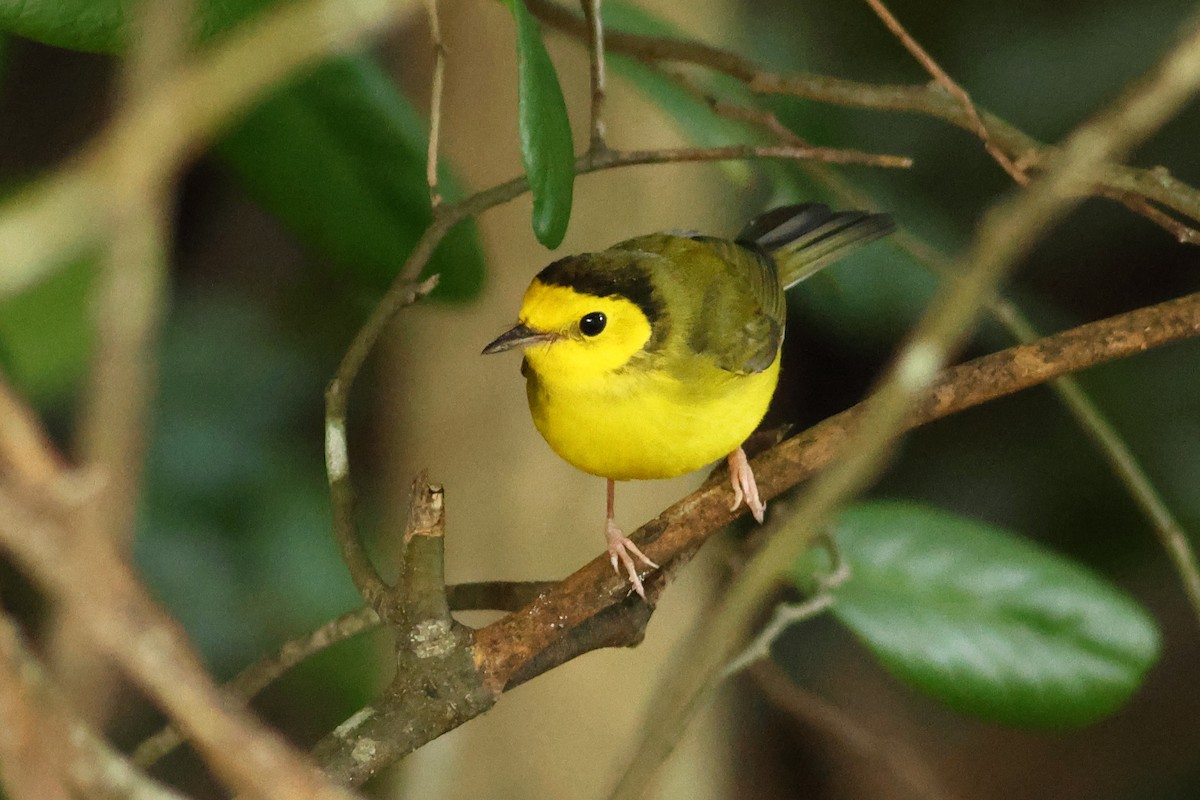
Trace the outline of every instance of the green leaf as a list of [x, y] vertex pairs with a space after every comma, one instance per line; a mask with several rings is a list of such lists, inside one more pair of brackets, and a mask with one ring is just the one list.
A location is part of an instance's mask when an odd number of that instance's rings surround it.
[[[116, 53], [123, 50], [128, 40], [129, 11], [133, 4], [127, 0], [0, 0], [0, 29], [47, 44], [68, 49], [99, 53]], [[280, 0], [202, 0], [194, 4], [198, 36], [203, 40], [250, 17]]]
[[91, 348], [91, 329], [88, 316], [89, 291], [96, 271], [94, 261], [83, 260], [53, 273], [46, 279], [24, 291], [0, 302], [0, 363], [19, 393], [39, 405], [63, 400], [85, 371]]
[[[249, 112], [219, 143], [216, 150], [252, 194], [306, 244], [326, 256], [371, 290], [381, 291], [390, 283], [432, 218], [425, 175], [426, 135], [424, 122], [373, 61], [361, 56], [333, 60], [276, 92]], [[484, 263], [474, 222], [464, 222], [449, 232], [424, 273], [440, 272], [442, 277], [433, 297], [461, 302], [477, 295], [483, 285]], [[442, 175], [442, 193], [451, 198], [459, 192], [451, 175]]]
[[126, 15], [123, 0], [0, 0], [0, 29], [47, 44], [75, 50], [110, 53], [120, 50], [124, 44]]
[[506, 0], [516, 23], [516, 40], [518, 67], [518, 112], [522, 157], [533, 197], [533, 229], [538, 240], [548, 248], [556, 248], [564, 237], [570, 218], [574, 178], [574, 156], [572, 136], [565, 102], [555, 69], [543, 44], [538, 26], [521, 0]]
[[[875, 654], [890, 672], [959, 711], [1014, 726], [1056, 728], [1086, 725], [1114, 711], [1127, 701], [1159, 654], [1160, 638], [1152, 619], [1133, 600], [1085, 568], [999, 529], [933, 508], [904, 502], [875, 502], [848, 509], [839, 519], [833, 536], [852, 573], [850, 579], [834, 589], [833, 613]], [[812, 556], [797, 564], [796, 579], [801, 584], [812, 582]]]
[[[391, 281], [431, 219], [425, 176], [426, 132], [419, 115], [373, 62], [360, 56], [332, 60], [281, 89], [246, 114], [216, 148], [256, 199], [279, 218], [302, 242], [345, 269], [369, 290], [380, 293]], [[125, 0], [0, 0], [0, 26], [43, 42], [73, 49], [112, 53], [122, 51], [128, 34]], [[459, 224], [443, 241], [421, 277], [438, 271], [442, 277], [433, 298], [461, 302], [475, 297], [483, 286], [484, 263], [474, 222]], [[199, 36], [207, 38], [275, 4], [276, 0], [203, 0], [196, 7]], [[451, 199], [460, 192], [452, 176], [445, 174], [440, 179], [442, 194]]]

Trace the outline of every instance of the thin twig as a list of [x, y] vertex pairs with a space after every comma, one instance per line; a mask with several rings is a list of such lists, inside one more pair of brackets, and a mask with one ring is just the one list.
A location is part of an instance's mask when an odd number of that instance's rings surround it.
[[781, 603], [775, 607], [772, 616], [743, 651], [727, 664], [723, 672], [723, 677], [728, 678], [759, 661], [770, 658], [772, 645], [792, 625], [812, 618], [829, 609], [834, 603], [833, 595], [825, 592], [798, 603]]
[[[1184, 530], [1120, 435], [1074, 378], [1061, 378], [1052, 383], [1052, 387], [1102, 453], [1114, 471], [1148, 519], [1177, 574], [1198, 621], [1200, 621], [1200, 564]], [[995, 312], [1021, 341], [1033, 341], [1039, 334], [1011, 303], [1000, 302]]]
[[[1018, 161], [1014, 161], [994, 143], [969, 94], [945, 72], [897, 20], [880, 0], [866, 0], [885, 25], [909, 52], [944, 89], [961, 104], [985, 149], [1018, 185], [1025, 186], [1030, 180], [1025, 168], [1037, 159], [1029, 153], [1023, 153]], [[1156, 208], [1145, 198], [1128, 191], [1119, 191], [1110, 187], [1100, 186], [1091, 189], [1096, 195], [1115, 200], [1171, 233], [1180, 244], [1200, 244], [1200, 231], [1188, 226]]]
[[[380, 629], [383, 622], [372, 607], [363, 606], [338, 617], [301, 636], [285, 642], [274, 655], [249, 665], [221, 688], [244, 701], [248, 701], [297, 665], [320, 652], [362, 634]], [[447, 595], [450, 607], [454, 611], [475, 610], [516, 611], [558, 584], [554, 581], [517, 581], [468, 583], [447, 586]], [[141, 768], [148, 768], [183, 743], [184, 739], [177, 726], [168, 724], [139, 744], [133, 752], [132, 761]]]
[[1069, 136], [1054, 167], [1026, 192], [997, 206], [985, 217], [971, 246], [959, 263], [964, 279], [944, 287], [871, 397], [860, 424], [836, 466], [817, 477], [796, 504], [798, 524], [782, 529], [746, 566], [719, 605], [687, 643], [688, 658], [679, 658], [657, 691], [635, 755], [614, 792], [616, 798], [642, 797], [699, 703], [718, 680], [720, 668], [740, 644], [764, 597], [774, 590], [786, 570], [841, 503], [863, 489], [882, 469], [893, 445], [907, 425], [915, 402], [924, 394], [1001, 279], [1045, 231], [1077, 203], [1080, 190], [1092, 185], [1103, 162], [1122, 154], [1162, 125], [1194, 94], [1200, 81], [1200, 19], [1199, 15], [1190, 22], [1184, 37], [1131, 92]]
[[4, 376], [0, 373], [0, 474], [21, 485], [33, 489], [46, 487], [65, 472], [65, 463], [42, 426], [37, 416], [17, 394]]
[[607, 168], [642, 164], [759, 159], [776, 159], [814, 161], [833, 164], [856, 164], [883, 168], [906, 169], [912, 167], [912, 159], [906, 156], [867, 153], [854, 150], [811, 146], [777, 145], [732, 145], [713, 147], [690, 147], [643, 151], [609, 151], [612, 157], [607, 156], [595, 162], [598, 168]]
[[1169, 214], [1157, 208], [1146, 198], [1128, 191], [1121, 191], [1101, 185], [1094, 190], [1097, 195], [1121, 202], [1133, 211], [1167, 231], [1181, 244], [1200, 245], [1200, 231], [1178, 220]]
[[[115, 543], [117, 553], [131, 553], [152, 400], [155, 394], [157, 337], [165, 306], [166, 284], [165, 258], [171, 190], [164, 174], [152, 181], [139, 181], [142, 154], [134, 150], [115, 154], [111, 165], [113, 183], [122, 189], [110, 197], [112, 220], [107, 244], [94, 287], [92, 352], [88, 376], [75, 426], [75, 456], [82, 472], [96, 478], [98, 486], [78, 512], [73, 523], [81, 547], [93, 547], [97, 540]], [[138, 107], [170, 70], [174, 69], [187, 43], [185, 23], [191, 17], [187, 0], [157, 0], [139, 3], [131, 52], [122, 67], [122, 108]], [[52, 619], [49, 649], [53, 671], [69, 697], [100, 729], [113, 708], [115, 675], [109, 662], [97, 658], [73, 617], [59, 614]]]
[[[340, 370], [326, 389], [325, 443], [326, 471], [334, 508], [334, 533], [341, 555], [360, 594], [366, 602], [382, 615], [386, 613], [389, 590], [367, 554], [359, 537], [355, 520], [355, 498], [350, 474], [346, 422], [346, 408], [351, 384]], [[388, 306], [389, 316], [425, 297], [436, 287], [438, 276], [434, 275], [420, 284], [398, 284], [388, 293], [393, 302]], [[356, 352], [357, 339], [348, 352], [347, 358], [357, 355], [355, 373], [366, 356], [366, 351]]]
[[[973, 115], [940, 86], [876, 85], [817, 75], [784, 75], [760, 69], [754, 62], [734, 53], [699, 42], [662, 37], [644, 36], [609, 30], [606, 36], [606, 48], [650, 62], [670, 61], [693, 64], [731, 76], [756, 93], [785, 95], [841, 106], [886, 111], [913, 112], [937, 118], [977, 134], [975, 117], [982, 121], [990, 142], [1004, 153], [1021, 172], [1034, 166], [1046, 170], [1061, 156], [1061, 150], [1038, 141], [997, 116], [975, 106]], [[1116, 192], [1140, 195], [1191, 220], [1200, 221], [1200, 190], [1174, 178], [1162, 166], [1144, 170], [1110, 162], [1097, 169], [1093, 184]], [[525, 0], [532, 13], [551, 26], [584, 40], [588, 34], [584, 20], [551, 0]], [[1178, 239], [1179, 231], [1168, 228]]]
[[[1200, 621], [1200, 564], [1185, 532], [1129, 448], [1075, 378], [1066, 375], [1048, 383], [1081, 427], [1095, 443], [1150, 522], [1174, 566], [1195, 613]], [[890, 240], [920, 264], [944, 280], [956, 279], [948, 259], [909, 231], [901, 230]], [[714, 111], [723, 116], [760, 125], [786, 143], [800, 144], [804, 143], [771, 112], [710, 100]], [[1038, 333], [1015, 305], [999, 297], [988, 302], [988, 313], [1013, 334], [1017, 341], [1027, 344], [1040, 338]], [[806, 173], [840, 197], [849, 205], [870, 207], [872, 199], [855, 188], [842, 177], [822, 165], [809, 163], [800, 166]], [[1173, 221], [1169, 220], [1162, 223], [1167, 228]], [[1141, 198], [1130, 198], [1145, 203]]]
[[602, 152], [607, 149], [604, 110], [606, 95], [606, 74], [604, 40], [604, 28], [601, 10], [602, 0], [580, 0], [588, 32], [588, 48], [590, 66], [591, 116], [590, 151], [594, 153]]
[[941, 86], [961, 104], [971, 124], [987, 151], [1018, 185], [1027, 185], [1029, 176], [992, 142], [989, 132], [968, 93], [955, 81], [951, 78], [898, 21], [881, 0], [865, 0], [889, 30], [933, 78]]
[[[792, 625], [809, 619], [831, 608], [835, 601], [834, 590], [850, 579], [852, 573], [848, 562], [842, 556], [830, 532], [819, 538], [829, 552], [831, 563], [828, 573], [818, 578], [817, 585], [810, 598], [798, 603], [781, 603], [776, 606], [770, 619], [753, 638], [747, 647], [724, 667], [723, 677], [728, 678], [760, 660], [770, 659], [772, 645]], [[773, 534], [772, 530], [764, 531], [764, 538], [768, 538]], [[789, 517], [785, 511], [782, 520]]]
[[[224, 686], [224, 690], [244, 701], [253, 697], [299, 663], [332, 646], [380, 626], [380, 620], [374, 609], [365, 606], [340, 616], [305, 635], [284, 643], [275, 656], [256, 662], [243, 670]], [[148, 768], [181, 744], [185, 739], [176, 725], [167, 725], [140, 743], [132, 753], [132, 762], [142, 768]]]
[[442, 203], [442, 197], [438, 190], [439, 154], [439, 143], [441, 120], [441, 107], [444, 84], [444, 79], [446, 52], [442, 39], [437, 6], [438, 0], [424, 0], [430, 27], [430, 34], [434, 52], [434, 64], [431, 87], [429, 139], [428, 143], [426, 177], [429, 188], [431, 207], [435, 209]]
[[750, 667], [748, 673], [770, 703], [796, 720], [832, 737], [842, 746], [864, 761], [878, 763], [889, 775], [897, 778], [917, 796], [933, 800], [951, 800], [954, 796], [942, 787], [936, 775], [905, 741], [881, 737], [862, 727], [854, 717], [830, 703], [804, 690], [793, 682], [775, 662], [764, 660]]

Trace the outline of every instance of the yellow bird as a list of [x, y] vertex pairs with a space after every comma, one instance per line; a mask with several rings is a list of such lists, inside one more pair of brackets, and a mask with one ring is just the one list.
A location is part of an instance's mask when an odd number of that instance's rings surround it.
[[568, 256], [549, 265], [535, 276], [524, 295], [517, 324], [486, 346], [484, 355], [524, 347], [522, 368], [534, 425], [556, 453], [578, 469], [607, 479], [606, 537], [613, 568], [619, 573], [622, 564], [635, 591], [646, 597], [634, 558], [657, 569], [614, 522], [614, 481], [668, 478], [691, 472], [726, 456], [737, 509], [744, 502], [759, 523], [765, 510], [742, 444], [763, 419], [777, 384], [786, 313], [784, 291], [855, 248], [894, 230], [891, 216], [858, 211], [834, 212], [823, 204], [809, 203], [777, 208], [753, 219], [733, 241], [686, 232], [656, 233], [624, 241], [600, 252]]

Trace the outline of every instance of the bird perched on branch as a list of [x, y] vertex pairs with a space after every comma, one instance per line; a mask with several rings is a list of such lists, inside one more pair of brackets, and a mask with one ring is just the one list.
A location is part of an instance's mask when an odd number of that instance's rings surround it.
[[487, 345], [484, 355], [522, 347], [528, 402], [536, 428], [559, 456], [583, 471], [607, 479], [606, 537], [614, 571], [624, 567], [633, 590], [646, 597], [635, 559], [652, 568], [658, 568], [616, 525], [613, 514], [615, 480], [670, 478], [691, 472], [726, 456], [736, 509], [743, 503], [760, 523], [765, 509], [742, 445], [762, 420], [777, 384], [786, 313], [784, 291], [856, 248], [894, 230], [891, 216], [858, 211], [834, 212], [822, 204], [812, 203], [776, 208], [752, 220], [733, 241], [686, 232], [656, 233], [627, 240], [600, 252], [569, 256], [550, 264], [535, 276], [525, 293], [516, 325]]

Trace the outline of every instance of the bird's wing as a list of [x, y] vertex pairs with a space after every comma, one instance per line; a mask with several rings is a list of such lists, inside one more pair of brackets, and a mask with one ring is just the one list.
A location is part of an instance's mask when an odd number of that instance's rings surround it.
[[703, 340], [705, 350], [713, 354], [719, 367], [735, 372], [744, 373], [762, 372], [774, 362], [783, 338], [786, 315], [786, 300], [772, 259], [766, 254], [728, 240], [710, 237], [694, 237], [693, 242], [704, 247], [722, 262], [733, 280], [722, 282], [698, 316], [691, 338]]
[[662, 276], [660, 289], [670, 295], [668, 304], [672, 317], [672, 340], [693, 354], [706, 356], [721, 369], [742, 374], [761, 372], [774, 362], [783, 337], [786, 305], [773, 260], [760, 250], [728, 240], [698, 235], [682, 236], [655, 234], [624, 242], [612, 248], [654, 254], [654, 274]]

